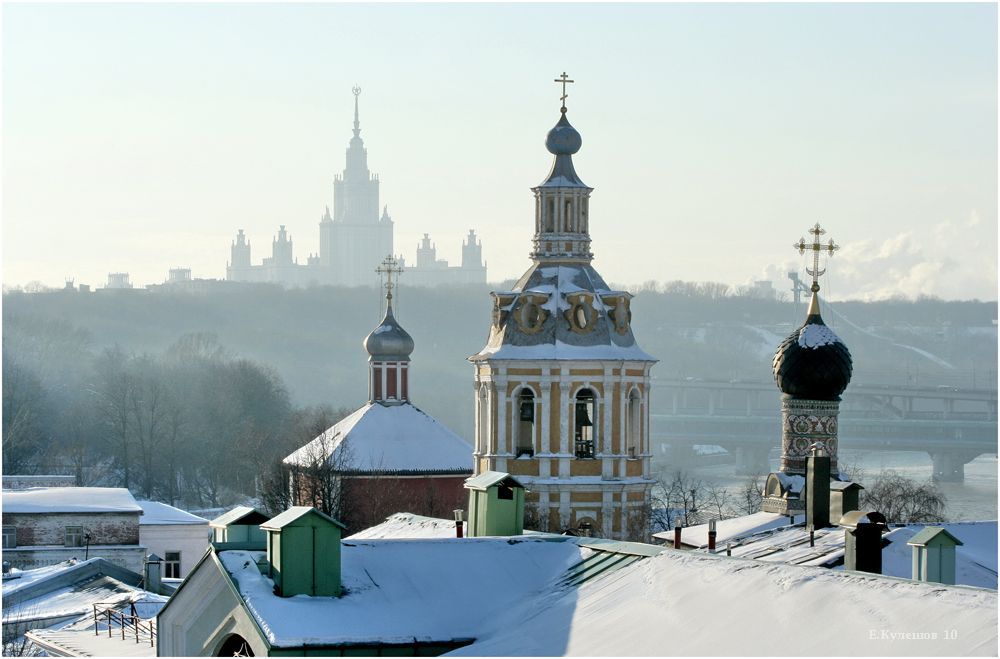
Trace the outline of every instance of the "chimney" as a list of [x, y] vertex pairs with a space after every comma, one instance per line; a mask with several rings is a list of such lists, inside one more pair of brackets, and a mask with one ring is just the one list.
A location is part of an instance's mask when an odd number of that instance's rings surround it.
[[814, 445], [806, 461], [806, 526], [810, 529], [824, 528], [830, 525], [830, 481], [831, 459], [819, 445]]
[[954, 585], [956, 569], [956, 547], [964, 544], [942, 527], [929, 526], [923, 529], [907, 542], [912, 548], [912, 576], [913, 580]]
[[673, 549], [681, 549], [681, 524], [679, 519], [675, 520], [674, 534]]
[[144, 564], [144, 589], [150, 592], [160, 594], [162, 585], [161, 579], [162, 559], [151, 552], [145, 559]]
[[843, 516], [840, 521], [840, 526], [845, 529], [845, 549], [844, 564], [846, 570], [863, 571], [878, 574], [882, 573], [882, 534], [887, 528], [886, 519], [882, 514], [874, 511], [852, 511]]
[[464, 510], [460, 509], [454, 509], [454, 516], [456, 527], [456, 538], [463, 538], [463, 526]]
[[716, 539], [717, 535], [716, 526], [716, 519], [709, 520], [708, 543], [708, 548], [710, 553], [715, 553], [716, 547]]
[[857, 483], [846, 481], [832, 481], [830, 485], [830, 520], [838, 520], [849, 512], [859, 509], [860, 491], [865, 488]]

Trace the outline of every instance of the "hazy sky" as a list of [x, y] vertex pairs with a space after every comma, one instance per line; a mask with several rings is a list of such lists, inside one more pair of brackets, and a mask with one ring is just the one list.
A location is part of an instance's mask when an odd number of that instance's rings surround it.
[[558, 73], [570, 73], [569, 118], [584, 138], [576, 169], [594, 190], [591, 208], [596, 265], [607, 280], [624, 284], [681, 279], [736, 283], [769, 277], [785, 288], [785, 272], [805, 265], [791, 246], [817, 220], [843, 248], [831, 262], [825, 288], [830, 298], [931, 294], [947, 298], [997, 299], [997, 8], [995, 4], [794, 5], [412, 4], [197, 4], [3, 5], [3, 279], [9, 285], [38, 280], [60, 287], [64, 278], [102, 286], [109, 271], [129, 271], [137, 284], [161, 282], [170, 266], [192, 267], [195, 277], [224, 277], [230, 242], [239, 227], [249, 233], [255, 263], [267, 255], [278, 224], [288, 225], [300, 263], [318, 249], [318, 220], [332, 197], [332, 176], [342, 170], [352, 121], [352, 85], [360, 84], [362, 134], [396, 228], [396, 250], [412, 262], [420, 235], [429, 231], [442, 257], [457, 263], [461, 239], [470, 227], [481, 235], [492, 281], [517, 276], [527, 267], [533, 223], [532, 187], [544, 179], [550, 164], [543, 137], [558, 118]]

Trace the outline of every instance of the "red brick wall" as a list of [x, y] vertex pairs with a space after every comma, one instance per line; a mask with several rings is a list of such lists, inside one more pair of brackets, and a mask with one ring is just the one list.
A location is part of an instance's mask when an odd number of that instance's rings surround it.
[[467, 475], [406, 477], [383, 476], [375, 478], [346, 477], [344, 485], [344, 517], [341, 521], [348, 526], [348, 534], [379, 524], [392, 514], [399, 512], [407, 512], [425, 516], [449, 519], [453, 519], [453, 509], [466, 509], [468, 496], [463, 483], [471, 474]]

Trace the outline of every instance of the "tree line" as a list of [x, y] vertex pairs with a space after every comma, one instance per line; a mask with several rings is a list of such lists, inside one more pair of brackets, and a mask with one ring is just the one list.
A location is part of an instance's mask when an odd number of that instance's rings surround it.
[[295, 407], [283, 382], [273, 369], [227, 352], [214, 335], [203, 333], [185, 334], [161, 353], [131, 352], [117, 346], [94, 349], [89, 334], [63, 321], [36, 321], [7, 323], [3, 338], [3, 453], [5, 474], [73, 474], [78, 485], [118, 486], [130, 489], [136, 496], [194, 508], [216, 507], [258, 494], [261, 477], [270, 472], [277, 461], [314, 437], [319, 425], [336, 421], [345, 413], [329, 406]]

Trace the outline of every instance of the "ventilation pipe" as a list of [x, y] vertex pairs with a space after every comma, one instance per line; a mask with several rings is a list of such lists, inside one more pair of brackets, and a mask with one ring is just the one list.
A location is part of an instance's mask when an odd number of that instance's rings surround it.
[[716, 526], [716, 519], [709, 520], [708, 543], [708, 548], [710, 553], [715, 553], [716, 549], [716, 539], [717, 535]]
[[814, 444], [806, 461], [806, 527], [811, 530], [824, 528], [830, 526], [830, 483], [831, 459], [821, 447]]
[[853, 511], [843, 516], [840, 521], [840, 526], [845, 529], [845, 569], [881, 574], [882, 570], [882, 534], [887, 528], [886, 519], [882, 514], [874, 511]]

